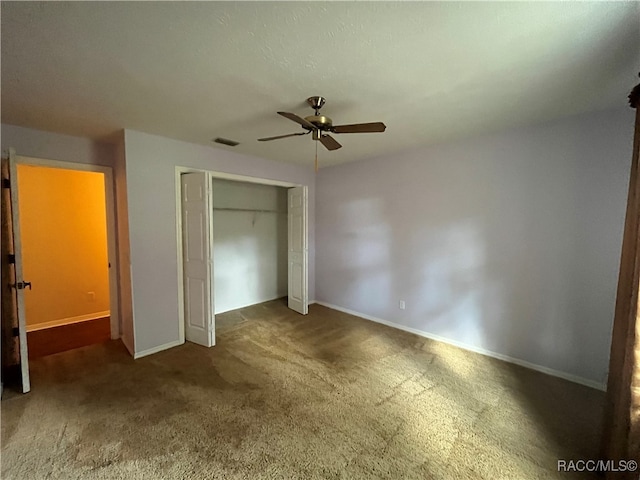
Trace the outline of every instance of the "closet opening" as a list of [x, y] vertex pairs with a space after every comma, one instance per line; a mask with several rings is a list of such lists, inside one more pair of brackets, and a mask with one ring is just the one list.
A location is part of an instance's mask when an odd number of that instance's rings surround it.
[[213, 278], [215, 306], [214, 315], [272, 300], [286, 297], [288, 293], [288, 264], [287, 191], [284, 187], [226, 180], [213, 178], [212, 220], [213, 224]]
[[[216, 315], [277, 299], [286, 299], [288, 307], [303, 315], [308, 313], [308, 289], [307, 268], [308, 264], [307, 187], [284, 182], [220, 173], [178, 168], [177, 175], [179, 278], [181, 286], [180, 314], [181, 339], [209, 347], [215, 345]], [[220, 316], [221, 322], [229, 323], [242, 320], [233, 315]]]

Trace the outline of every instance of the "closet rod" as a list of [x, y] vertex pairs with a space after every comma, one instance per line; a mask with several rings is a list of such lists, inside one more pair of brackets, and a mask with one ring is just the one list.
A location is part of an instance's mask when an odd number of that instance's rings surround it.
[[284, 214], [287, 212], [281, 212], [274, 210], [261, 210], [253, 209], [231, 208], [227, 208], [213, 207], [213, 210], [234, 211], [252, 212], [269, 213], [280, 213]]

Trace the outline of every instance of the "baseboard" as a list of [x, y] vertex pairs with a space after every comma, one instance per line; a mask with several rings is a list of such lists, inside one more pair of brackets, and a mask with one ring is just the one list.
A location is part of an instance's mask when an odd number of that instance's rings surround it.
[[89, 321], [110, 316], [110, 311], [108, 310], [106, 311], [98, 312], [72, 317], [65, 318], [51, 321], [45, 322], [29, 325], [27, 325], [27, 332], [31, 332], [64, 325], [67, 325]]
[[169, 349], [185, 343], [179, 340], [178, 339], [177, 341], [172, 342], [148, 349], [140, 352], [136, 352], [134, 355], [134, 359], [138, 359], [143, 357], [157, 353], [161, 351]]
[[132, 339], [127, 336], [123, 334], [120, 338], [125, 347], [131, 356], [135, 358], [135, 350], [134, 348]]
[[606, 383], [602, 383], [539, 365], [513, 357], [470, 345], [416, 329], [393, 322], [375, 317], [325, 302], [317, 301], [315, 303], [326, 307], [368, 320], [411, 333], [473, 352], [497, 359], [543, 373], [606, 392]]
[[236, 307], [222, 311], [218, 311], [213, 314], [215, 315], [223, 314], [225, 313], [236, 310], [249, 307], [263, 303], [280, 299], [287, 298], [287, 297], [286, 293], [285, 295], [278, 295], [272, 298], [269, 298], [252, 303], [241, 306]]

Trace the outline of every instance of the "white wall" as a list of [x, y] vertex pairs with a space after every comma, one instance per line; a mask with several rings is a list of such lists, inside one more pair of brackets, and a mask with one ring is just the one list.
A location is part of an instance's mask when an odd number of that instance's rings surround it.
[[17, 155], [38, 158], [112, 167], [114, 171], [117, 231], [117, 254], [118, 260], [114, 266], [118, 280], [118, 291], [119, 303], [122, 340], [132, 354], [134, 352], [133, 319], [131, 308], [131, 293], [129, 273], [130, 262], [129, 258], [126, 205], [126, 177], [124, 169], [124, 137], [122, 132], [114, 137], [115, 144], [98, 142], [85, 138], [46, 132], [2, 123], [1, 130], [1, 147], [3, 151], [11, 147], [15, 148]]
[[1, 142], [3, 151], [11, 147], [15, 148], [17, 155], [31, 157], [70, 162], [107, 166], [113, 166], [114, 154], [114, 146], [108, 143], [103, 143], [84, 138], [41, 131], [2, 123], [1, 130]]
[[287, 190], [281, 187], [221, 180], [213, 180], [214, 303], [216, 314], [288, 295], [287, 294]]
[[309, 299], [315, 298], [314, 226], [315, 222], [315, 178], [313, 166], [303, 167], [234, 153], [226, 150], [183, 142], [162, 137], [126, 130], [125, 139], [126, 173], [133, 301], [136, 356], [177, 344], [179, 340], [179, 332], [176, 212], [176, 167], [181, 166], [283, 181], [309, 186]]
[[[606, 378], [632, 145], [633, 110], [623, 109], [580, 116], [387, 157], [322, 169], [317, 178], [317, 300], [322, 301], [479, 349], [501, 354], [602, 384]], [[406, 311], [397, 308], [401, 299], [406, 301]]]

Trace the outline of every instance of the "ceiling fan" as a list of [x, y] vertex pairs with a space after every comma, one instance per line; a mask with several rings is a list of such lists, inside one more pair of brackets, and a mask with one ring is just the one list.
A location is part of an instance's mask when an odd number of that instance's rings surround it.
[[301, 125], [305, 131], [296, 133], [258, 139], [258, 141], [267, 141], [296, 136], [306, 135], [311, 133], [314, 140], [318, 140], [329, 150], [336, 150], [343, 146], [328, 133], [340, 134], [345, 133], [369, 133], [384, 132], [386, 128], [385, 124], [381, 122], [377, 122], [343, 125], [332, 125], [332, 119], [319, 113], [320, 110], [325, 103], [326, 99], [320, 96], [311, 96], [306, 101], [314, 110], [316, 114], [303, 118], [293, 113], [279, 111], [278, 114]]

